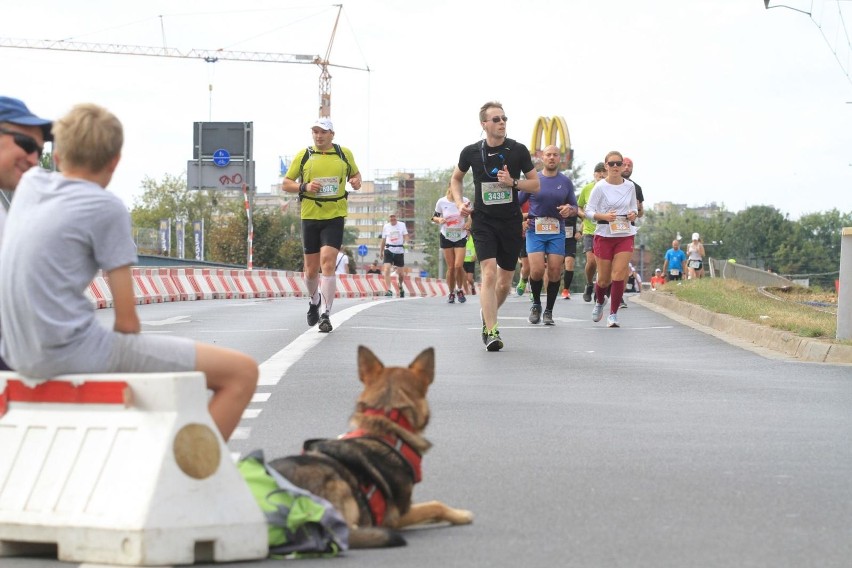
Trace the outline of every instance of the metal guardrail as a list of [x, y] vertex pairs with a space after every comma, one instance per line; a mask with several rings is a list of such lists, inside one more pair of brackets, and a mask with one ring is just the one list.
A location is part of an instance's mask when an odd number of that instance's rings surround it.
[[718, 259], [710, 258], [709, 261], [711, 277], [735, 279], [744, 283], [756, 286], [767, 287], [799, 286], [795, 282], [774, 273], [740, 264]]
[[134, 266], [147, 267], [169, 267], [186, 268], [190, 267], [207, 268], [222, 268], [245, 269], [245, 265], [241, 265], [203, 261], [192, 259], [182, 259], [171, 257], [152, 255], [138, 255], [138, 263]]

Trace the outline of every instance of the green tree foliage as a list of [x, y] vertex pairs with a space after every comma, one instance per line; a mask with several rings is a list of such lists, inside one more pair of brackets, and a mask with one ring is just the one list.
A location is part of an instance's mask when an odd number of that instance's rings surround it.
[[[259, 268], [263, 267], [273, 269], [301, 271], [303, 267], [303, 255], [300, 234], [300, 222], [298, 216], [283, 213], [277, 210], [256, 210], [253, 217], [254, 238], [253, 245], [253, 266]], [[245, 265], [247, 258], [248, 236], [247, 221], [242, 204], [238, 206], [233, 214], [222, 217], [217, 224], [216, 230], [208, 232], [207, 243], [211, 261]]]
[[735, 258], [740, 262], [759, 268], [765, 268], [773, 262], [775, 253], [793, 231], [793, 223], [776, 208], [766, 205], [759, 205], [750, 207], [736, 214], [730, 222], [729, 230], [731, 234], [730, 251], [731, 257]]
[[[427, 271], [431, 277], [437, 277], [440, 252], [439, 227], [431, 221], [437, 201], [446, 194], [453, 169], [445, 169], [428, 172], [425, 180], [418, 180], [415, 198], [415, 223], [417, 238], [416, 246], [422, 246], [424, 253], [424, 263], [420, 268]], [[470, 200], [474, 199], [467, 187], [464, 193]]]
[[[134, 229], [150, 229], [157, 230], [161, 219], [170, 219], [173, 227], [176, 219], [181, 218], [190, 223], [197, 220], [203, 220], [208, 234], [215, 225], [214, 220], [222, 214], [225, 200], [211, 191], [189, 191], [184, 177], [165, 174], [160, 182], [146, 176], [142, 182], [143, 195], [137, 197], [131, 210], [131, 218]], [[192, 250], [192, 232], [187, 230], [184, 247], [186, 251]], [[177, 249], [176, 239], [172, 238], [172, 255]]]
[[694, 231], [701, 235], [707, 257], [726, 259], [735, 258], [739, 263], [758, 268], [769, 268], [782, 275], [810, 278], [811, 284], [831, 287], [839, 269], [841, 229], [852, 225], [852, 212], [844, 214], [836, 210], [804, 215], [797, 221], [791, 220], [772, 206], [752, 206], [736, 214], [723, 210], [708, 218], [697, 216], [694, 211], [663, 213], [649, 211], [644, 218], [637, 236], [637, 245], [644, 244], [654, 264], [661, 264], [663, 255], [677, 234], [681, 234], [683, 243], [687, 245]]

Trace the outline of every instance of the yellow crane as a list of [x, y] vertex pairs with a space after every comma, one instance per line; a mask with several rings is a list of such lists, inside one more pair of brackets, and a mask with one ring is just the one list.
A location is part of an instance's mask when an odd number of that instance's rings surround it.
[[199, 59], [209, 63], [214, 63], [220, 60], [275, 63], [316, 64], [321, 70], [319, 81], [319, 117], [329, 117], [331, 113], [331, 80], [330, 67], [335, 67], [370, 72], [369, 67], [361, 67], [333, 64], [329, 59], [343, 5], [337, 3], [338, 10], [328, 46], [324, 58], [318, 55], [290, 54], [267, 52], [237, 51], [218, 49], [195, 49], [183, 50], [175, 48], [117, 44], [111, 44], [57, 40], [40, 40], [0, 37], [0, 48], [55, 50], [107, 54]]

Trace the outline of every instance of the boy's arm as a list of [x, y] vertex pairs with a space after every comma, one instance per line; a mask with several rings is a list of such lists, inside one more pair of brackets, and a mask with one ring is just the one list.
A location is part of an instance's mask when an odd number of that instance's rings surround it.
[[121, 333], [138, 333], [142, 330], [135, 308], [135, 298], [131, 271], [131, 267], [127, 265], [107, 272], [108, 281], [113, 297], [115, 317], [114, 331]]

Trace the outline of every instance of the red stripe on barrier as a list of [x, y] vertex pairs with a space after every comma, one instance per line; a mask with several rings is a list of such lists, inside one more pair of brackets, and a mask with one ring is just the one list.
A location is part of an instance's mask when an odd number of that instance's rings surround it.
[[19, 380], [11, 379], [6, 382], [6, 387], [0, 397], [0, 416], [4, 415], [10, 402], [55, 403], [82, 404], [129, 404], [131, 391], [128, 384], [123, 381], [85, 382], [77, 385], [69, 382], [48, 380], [33, 387], [28, 386]]

